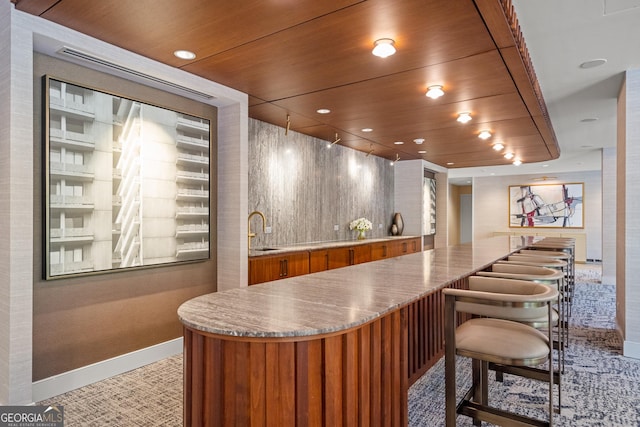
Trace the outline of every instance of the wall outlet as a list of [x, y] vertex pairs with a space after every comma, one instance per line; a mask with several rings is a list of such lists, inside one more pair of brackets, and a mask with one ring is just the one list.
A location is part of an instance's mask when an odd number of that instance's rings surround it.
[[335, 224], [337, 225], [334, 225], [334, 231], [339, 231], [339, 227], [340, 229], [339, 225]]
[[265, 234], [269, 234], [272, 233], [272, 227], [268, 226], [266, 227], [265, 228]]

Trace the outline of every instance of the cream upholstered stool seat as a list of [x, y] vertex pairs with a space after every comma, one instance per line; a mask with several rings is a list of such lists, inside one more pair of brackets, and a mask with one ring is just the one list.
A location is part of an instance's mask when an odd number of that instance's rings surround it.
[[[491, 271], [480, 271], [475, 274], [479, 276], [530, 281], [550, 286], [559, 291], [563, 288], [564, 274], [562, 271], [549, 268], [526, 265], [521, 265], [508, 262], [504, 263], [496, 263], [491, 266]], [[557, 362], [558, 368], [556, 372], [555, 382], [558, 384], [558, 409], [561, 409], [562, 393], [562, 386], [561, 375], [565, 370], [565, 352], [568, 340], [568, 321], [566, 307], [561, 292], [558, 292], [556, 302], [558, 309], [554, 318], [557, 320], [554, 324], [557, 328], [557, 339], [550, 335], [553, 345], [557, 350]], [[508, 369], [500, 366], [492, 366], [492, 369], [496, 371], [496, 377], [500, 382], [503, 377], [503, 373], [507, 373], [544, 380], [546, 379], [540, 377], [540, 372], [536, 370], [525, 371]]]
[[539, 249], [538, 250], [532, 249], [522, 249], [516, 253], [522, 255], [540, 256], [555, 258], [566, 260], [570, 259], [570, 255], [564, 252]]
[[[554, 257], [540, 254], [520, 253], [513, 254], [507, 257], [507, 261], [510, 263], [517, 263], [522, 265], [526, 265], [551, 268], [559, 270], [564, 273], [564, 279], [560, 290], [565, 304], [564, 309], [567, 317], [570, 317], [571, 313], [572, 290], [569, 285], [570, 279], [570, 275], [569, 256], [562, 252], [555, 252], [561, 256]], [[497, 261], [501, 263], [505, 261]], [[546, 250], [544, 253], [548, 253]]]
[[[533, 249], [522, 249], [515, 255], [522, 256], [530, 256], [550, 258], [559, 259], [567, 262], [567, 267], [564, 269], [565, 273], [565, 286], [566, 288], [563, 293], [568, 304], [568, 316], [571, 316], [571, 305], [573, 302], [575, 287], [575, 261], [572, 255], [572, 249], [566, 247], [566, 244], [562, 244], [554, 250], [547, 250], [543, 248]], [[552, 243], [546, 243], [550, 245]]]
[[[445, 370], [446, 392], [446, 427], [455, 427], [457, 414], [473, 417], [475, 424], [484, 421], [499, 425], [553, 425], [553, 389], [554, 375], [552, 363], [548, 363], [548, 378], [549, 392], [548, 421], [535, 419], [496, 408], [489, 405], [487, 372], [489, 362], [517, 367], [528, 367], [541, 365], [551, 360], [552, 345], [547, 335], [528, 325], [510, 320], [482, 317], [470, 319], [458, 326], [456, 324], [456, 312], [467, 312], [481, 316], [486, 308], [509, 309], [510, 315], [517, 318], [530, 319], [538, 317], [542, 308], [547, 311], [548, 334], [551, 334], [551, 304], [557, 297], [558, 291], [552, 287], [531, 282], [516, 283], [509, 289], [506, 281], [494, 286], [492, 290], [496, 291], [505, 290], [510, 292], [496, 292], [455, 289], [444, 289], [445, 301]], [[456, 355], [472, 358], [473, 379], [471, 387], [459, 404], [456, 398]]]
[[[480, 271], [475, 274], [481, 276], [532, 281], [553, 286], [560, 291], [557, 302], [560, 313], [559, 314], [562, 320], [559, 325], [560, 347], [563, 347], [566, 340], [568, 324], [566, 302], [562, 296], [563, 285], [565, 276], [561, 270], [538, 266], [528, 265], [524, 265], [509, 261], [505, 262], [498, 262], [492, 265], [490, 271]], [[564, 349], [560, 348], [561, 354]]]
[[[457, 310], [479, 316], [497, 318], [511, 320], [531, 326], [538, 329], [548, 327], [549, 318], [546, 307], [531, 308], [527, 310], [522, 310], [518, 307], [502, 306], [493, 306], [485, 304], [475, 304], [459, 301]], [[531, 287], [531, 282], [526, 280], [517, 280], [505, 278], [500, 278], [480, 276], [472, 276], [468, 278], [469, 290], [483, 292], [525, 295], [535, 292], [539, 292], [538, 287]], [[552, 325], [556, 325], [559, 318], [558, 312], [552, 309], [551, 316]]]
[[534, 242], [526, 250], [536, 250], [560, 252], [564, 252], [570, 257], [568, 261], [569, 266], [568, 283], [571, 292], [573, 293], [573, 289], [575, 284], [575, 239], [571, 238], [553, 237], [547, 237], [539, 241]]

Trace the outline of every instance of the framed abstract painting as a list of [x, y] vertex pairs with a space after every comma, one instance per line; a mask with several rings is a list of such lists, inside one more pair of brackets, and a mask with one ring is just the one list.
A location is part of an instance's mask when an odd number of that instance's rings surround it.
[[564, 183], [562, 184], [532, 184], [509, 186], [509, 226], [519, 228], [584, 228], [584, 209], [583, 205], [584, 183]]

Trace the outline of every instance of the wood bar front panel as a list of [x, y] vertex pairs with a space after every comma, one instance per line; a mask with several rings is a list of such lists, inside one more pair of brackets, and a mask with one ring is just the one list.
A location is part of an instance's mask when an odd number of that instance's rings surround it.
[[[407, 367], [409, 386], [413, 384], [439, 360], [444, 354], [444, 298], [440, 289], [408, 305], [407, 310], [407, 321], [408, 325], [407, 344], [408, 351], [407, 356]], [[468, 289], [468, 278], [464, 277], [452, 283], [448, 287]], [[461, 324], [465, 319], [460, 317], [457, 324]]]
[[227, 426], [231, 425], [254, 426], [403, 426], [407, 426], [407, 402], [408, 380], [406, 373], [407, 328], [406, 315], [407, 311], [404, 307], [362, 326], [337, 334], [309, 339], [249, 339], [211, 335], [185, 327], [184, 376], [184, 426]]

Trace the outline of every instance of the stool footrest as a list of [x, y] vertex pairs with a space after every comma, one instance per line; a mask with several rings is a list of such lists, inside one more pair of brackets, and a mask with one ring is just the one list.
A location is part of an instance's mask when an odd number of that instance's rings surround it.
[[482, 405], [469, 401], [463, 401], [458, 410], [458, 413], [471, 417], [471, 418], [487, 422], [498, 425], [523, 426], [549, 427], [549, 422], [504, 411], [490, 406]]
[[[493, 363], [489, 363], [489, 369], [498, 372], [510, 374], [518, 376], [537, 380], [549, 383], [549, 371], [545, 369], [541, 369], [532, 367], [527, 367], [507, 366]], [[554, 384], [560, 386], [560, 372], [554, 369]]]

